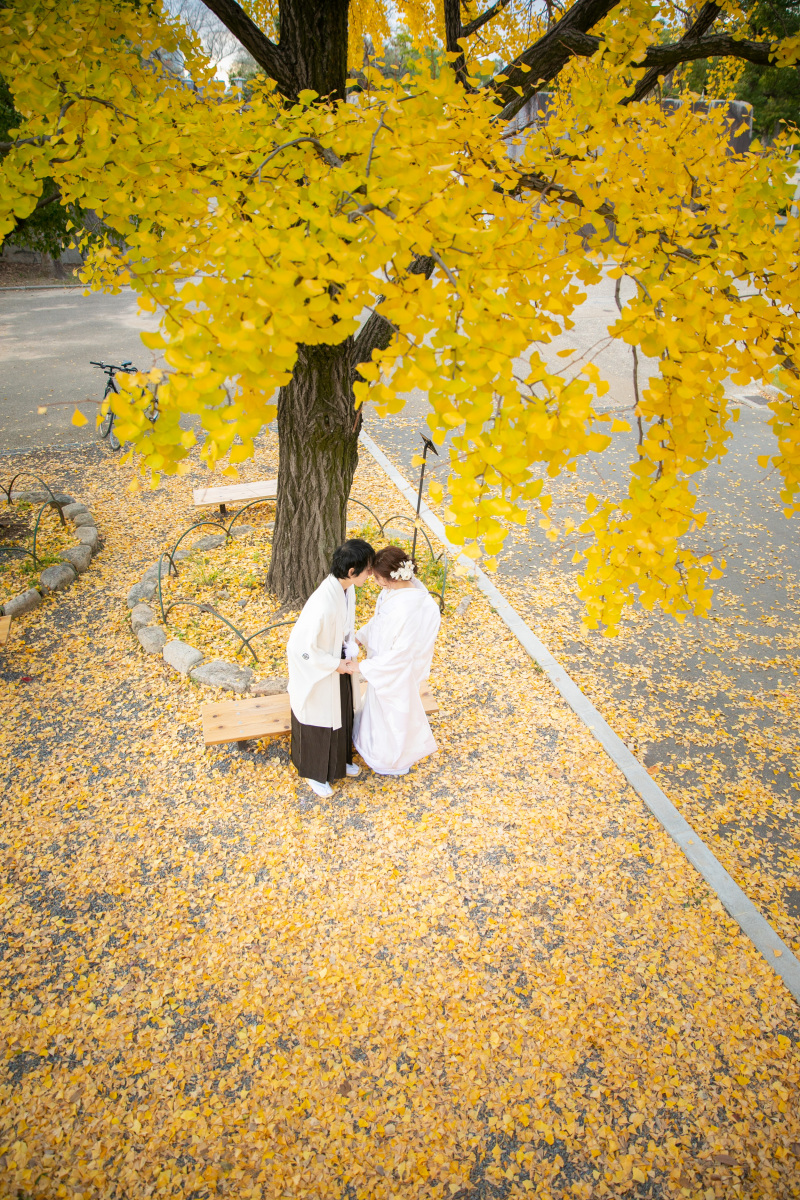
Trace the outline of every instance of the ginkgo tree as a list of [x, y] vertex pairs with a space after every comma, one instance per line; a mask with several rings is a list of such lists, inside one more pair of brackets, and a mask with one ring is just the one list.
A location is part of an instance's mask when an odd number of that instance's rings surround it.
[[[679, 616], [707, 610], [716, 562], [693, 554], [686, 536], [704, 520], [694, 496], [693, 477], [726, 451], [732, 417], [724, 382], [773, 381], [780, 390], [771, 418], [787, 514], [800, 508], [799, 250], [797, 218], [776, 225], [776, 214], [791, 211], [792, 131], [745, 154], [731, 154], [727, 113], [660, 105], [657, 81], [679, 63], [705, 57], [791, 65], [800, 59], [800, 38], [763, 44], [745, 38], [746, 15], [735, 1], [703, 4], [685, 33], [684, 11], [664, 0], [578, 0], [562, 10], [505, 0], [480, 8], [472, 3], [374, 0], [205, 0], [264, 72], [241, 94], [216, 82], [199, 44], [154, 0], [29, 0], [0, 10], [4, 72], [23, 120], [4, 146], [0, 231], [35, 208], [44, 178], [56, 181], [63, 203], [93, 208], [119, 237], [89, 250], [85, 279], [95, 287], [134, 286], [144, 308], [160, 314], [160, 333], [143, 339], [168, 365], [133, 378], [113, 404], [146, 476], [181, 471], [198, 436], [204, 461], [230, 474], [254, 452], [254, 437], [277, 415], [280, 448], [278, 497], [269, 585], [282, 601], [305, 597], [322, 578], [332, 547], [342, 539], [364, 403], [393, 414], [415, 387], [428, 393], [432, 436], [451, 443], [446, 515], [451, 539], [491, 567], [510, 526], [538, 503], [546, 527], [552, 518], [548, 482], [589, 454], [603, 456], [620, 421], [595, 363], [566, 373], [548, 365], [543, 347], [570, 326], [587, 286], [607, 275], [620, 283], [618, 312], [608, 333], [659, 364], [655, 375], [636, 379], [636, 404], [627, 417], [637, 436], [626, 496], [590, 496], [581, 587], [589, 623], [614, 630], [625, 607], [637, 599]], [[443, 46], [447, 67], [398, 79], [383, 79], [365, 56], [365, 44], [379, 52], [398, 15], [419, 47]], [[552, 94], [546, 120], [516, 120], [530, 96], [547, 85]], [[185, 78], [163, 66], [178, 51], [185, 57]], [[159, 419], [149, 420], [152, 388], [158, 388]]]

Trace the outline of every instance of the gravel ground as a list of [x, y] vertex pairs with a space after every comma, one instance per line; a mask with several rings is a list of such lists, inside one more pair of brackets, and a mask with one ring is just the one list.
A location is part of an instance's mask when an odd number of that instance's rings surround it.
[[[131, 498], [127, 474], [93, 446], [24, 458], [94, 509], [106, 547], [74, 589], [16, 623], [4, 660], [1, 1019], [6, 1061], [0, 1117], [3, 1195], [50, 1197], [424, 1197], [790, 1197], [799, 1195], [800, 1119], [792, 1100], [800, 1081], [797, 1010], [781, 985], [484, 601], [463, 579], [454, 583], [434, 665], [439, 754], [391, 784], [366, 773], [322, 803], [299, 786], [281, 742], [203, 752], [198, 709], [207, 694], [141, 652], [127, 627], [126, 590], [189, 518], [191, 477]], [[377, 470], [365, 461], [355, 489], [387, 514], [405, 507]], [[0, 460], [3, 478], [21, 460]], [[462, 617], [454, 605], [473, 596]]]

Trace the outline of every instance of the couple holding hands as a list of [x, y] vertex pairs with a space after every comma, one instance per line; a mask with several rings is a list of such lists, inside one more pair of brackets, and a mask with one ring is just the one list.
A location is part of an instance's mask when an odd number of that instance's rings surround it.
[[[360, 774], [361, 768], [353, 763], [353, 747], [375, 773], [390, 776], [405, 775], [413, 764], [437, 750], [420, 696], [420, 685], [428, 676], [441, 618], [438, 605], [416, 576], [416, 564], [402, 548], [390, 544], [376, 553], [366, 540], [349, 539], [334, 552], [329, 575], [307, 601], [292, 631], [287, 646], [291, 711], [291, 757], [296, 769], [318, 796], [332, 796], [332, 781]], [[362, 585], [371, 574], [382, 589], [371, 620], [355, 632], [355, 587]], [[364, 647], [367, 657], [359, 662], [359, 647]], [[362, 677], [367, 686], [362, 696]]]

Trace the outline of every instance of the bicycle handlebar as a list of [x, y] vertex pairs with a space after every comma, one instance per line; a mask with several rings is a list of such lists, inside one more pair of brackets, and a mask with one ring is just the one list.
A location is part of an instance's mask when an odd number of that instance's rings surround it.
[[113, 373], [114, 372], [132, 373], [137, 370], [130, 361], [125, 361], [120, 367], [112, 364], [90, 360], [90, 365], [93, 365], [107, 372]]

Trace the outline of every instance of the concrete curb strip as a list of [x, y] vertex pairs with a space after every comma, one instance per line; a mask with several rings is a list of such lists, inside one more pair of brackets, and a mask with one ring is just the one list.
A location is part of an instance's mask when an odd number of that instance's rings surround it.
[[[548, 677], [567, 703], [600, 744], [668, 834], [707, 883], [730, 915], [783, 981], [795, 1000], [800, 1004], [800, 962], [721, 864], [710, 849], [611, 728], [595, 707], [485, 573], [448, 542], [444, 525], [423, 501], [419, 516], [442, 543], [468, 568], [478, 585], [507, 627]], [[362, 432], [360, 441], [412, 506], [416, 507], [417, 493], [370, 437]]]
[[5, 285], [0, 286], [0, 294], [7, 292], [38, 290], [55, 290], [62, 291], [79, 288], [86, 290], [87, 285], [83, 284], [76, 284], [64, 283], [62, 284], [54, 283], [52, 284]]

